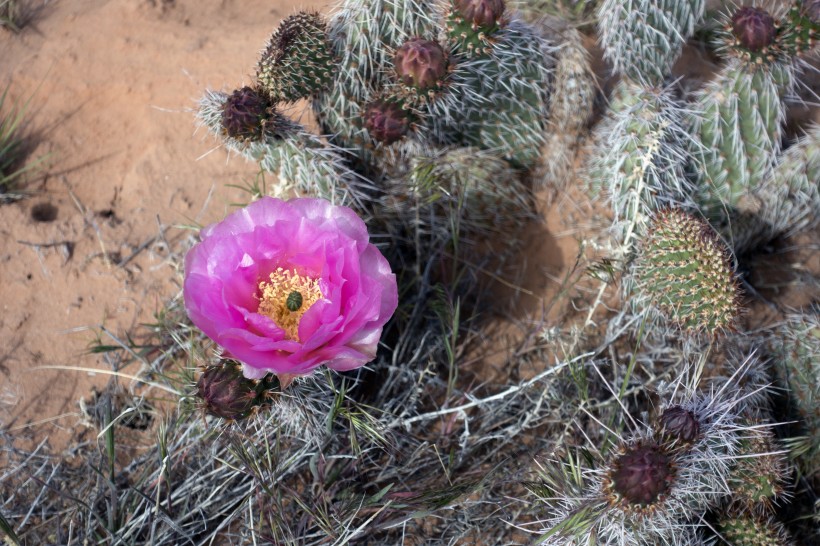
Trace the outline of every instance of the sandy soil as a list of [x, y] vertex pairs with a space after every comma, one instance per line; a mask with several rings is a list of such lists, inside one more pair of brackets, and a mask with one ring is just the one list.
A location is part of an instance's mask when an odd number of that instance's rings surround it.
[[[295, 3], [254, 0], [78, 0], [47, 2], [21, 34], [0, 31], [0, 80], [11, 82], [12, 96], [30, 97], [31, 129], [36, 147], [31, 157], [48, 154], [43, 174], [27, 185], [32, 197], [0, 208], [0, 403], [0, 423], [16, 431], [40, 422], [37, 437], [49, 434], [53, 448], [61, 449], [81, 428], [77, 401], [108, 381], [106, 375], [46, 368], [53, 365], [107, 369], [104, 359], [87, 353], [101, 325], [119, 337], [139, 323], [146, 322], [180, 289], [173, 256], [193, 233], [178, 226], [209, 223], [222, 217], [242, 194], [225, 186], [251, 181], [257, 169], [240, 158], [228, 156], [204, 130], [196, 130], [193, 109], [205, 88], [230, 90], [252, 80], [257, 54], [280, 19], [293, 12]], [[300, 0], [298, 7], [324, 8], [320, 3]]]

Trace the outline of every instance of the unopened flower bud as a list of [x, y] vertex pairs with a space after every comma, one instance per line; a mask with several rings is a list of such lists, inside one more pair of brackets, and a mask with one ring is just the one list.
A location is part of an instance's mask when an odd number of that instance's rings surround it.
[[666, 409], [661, 416], [660, 421], [663, 434], [674, 440], [686, 443], [692, 443], [697, 439], [700, 429], [700, 425], [694, 413], [679, 406], [673, 406]]
[[447, 72], [448, 63], [446, 54], [443, 48], [438, 42], [419, 38], [414, 38], [402, 44], [396, 52], [394, 59], [394, 65], [398, 76], [403, 84], [424, 90], [437, 88]]
[[740, 8], [731, 18], [731, 31], [740, 46], [750, 51], [757, 52], [773, 44], [775, 40], [777, 31], [774, 18], [766, 11], [755, 7], [748, 6]]
[[399, 140], [410, 130], [410, 116], [398, 103], [380, 100], [375, 100], [366, 107], [364, 115], [364, 122], [365, 126], [372, 138], [384, 144], [390, 144]]
[[260, 138], [264, 134], [265, 123], [269, 115], [271, 105], [268, 99], [253, 88], [246, 86], [233, 92], [228, 98], [224, 105], [222, 112], [222, 125], [228, 136], [239, 140]]
[[257, 397], [257, 383], [244, 377], [240, 366], [227, 362], [224, 366], [208, 366], [197, 381], [197, 396], [203, 400], [205, 411], [209, 414], [227, 419], [240, 420], [248, 417], [251, 413]]
[[505, 4], [504, 0], [455, 0], [454, 3], [456, 10], [464, 19], [473, 23], [481, 28], [488, 29], [492, 28], [502, 16], [505, 10]]

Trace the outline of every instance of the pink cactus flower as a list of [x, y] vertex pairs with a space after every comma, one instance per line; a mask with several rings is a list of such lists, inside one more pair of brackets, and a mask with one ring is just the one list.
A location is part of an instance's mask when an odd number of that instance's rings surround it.
[[300, 198], [287, 201], [265, 197], [202, 230], [201, 241], [188, 252], [185, 261], [184, 298], [186, 309], [193, 323], [243, 365], [243, 373], [247, 378], [258, 379], [270, 372], [277, 374], [285, 387], [293, 377], [307, 374], [322, 364], [340, 372], [357, 368], [374, 359], [383, 327], [396, 309], [398, 300], [396, 280], [387, 261], [370, 240], [365, 224], [350, 208], [333, 205], [324, 199]]

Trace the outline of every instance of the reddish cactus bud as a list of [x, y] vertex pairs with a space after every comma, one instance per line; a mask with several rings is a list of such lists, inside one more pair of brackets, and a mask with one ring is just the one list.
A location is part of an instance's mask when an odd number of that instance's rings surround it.
[[446, 54], [442, 46], [437, 42], [420, 38], [413, 38], [399, 47], [394, 57], [394, 64], [399, 80], [406, 85], [415, 87], [421, 90], [427, 90], [437, 88], [447, 72], [448, 63]]
[[674, 470], [670, 457], [656, 444], [640, 444], [632, 447], [614, 460], [609, 477], [614, 491], [625, 501], [630, 504], [647, 506], [654, 503], [668, 490], [674, 475]]
[[411, 120], [409, 113], [402, 109], [400, 105], [394, 102], [379, 100], [375, 100], [366, 106], [364, 116], [364, 124], [372, 138], [384, 144], [390, 144], [399, 140], [409, 131]]
[[257, 383], [243, 376], [240, 366], [233, 363], [227, 363], [222, 366], [209, 366], [204, 370], [197, 383], [197, 395], [203, 401], [204, 409], [209, 414], [227, 419], [238, 420], [248, 417], [254, 408], [257, 395]]
[[267, 98], [251, 87], [247, 86], [233, 92], [228, 98], [223, 107], [222, 114], [222, 125], [228, 136], [240, 140], [260, 138], [264, 134], [265, 123], [270, 113], [271, 104]]
[[731, 18], [731, 31], [740, 46], [752, 52], [758, 52], [774, 43], [777, 32], [775, 21], [767, 11], [755, 7], [748, 6], [740, 8]]
[[666, 409], [661, 416], [660, 421], [662, 432], [665, 436], [684, 443], [693, 443], [697, 438], [700, 431], [700, 426], [696, 417], [692, 411], [687, 410], [680, 406], [673, 406]]
[[471, 22], [480, 28], [489, 29], [495, 26], [504, 13], [505, 9], [505, 4], [504, 0], [454, 0], [454, 5], [457, 12], [466, 20]]

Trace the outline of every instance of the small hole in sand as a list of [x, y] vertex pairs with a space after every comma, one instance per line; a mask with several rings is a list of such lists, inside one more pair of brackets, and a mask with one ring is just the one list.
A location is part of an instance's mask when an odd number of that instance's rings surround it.
[[53, 222], [57, 217], [58, 211], [57, 207], [49, 203], [40, 203], [33, 206], [31, 210], [31, 218], [37, 222]]

